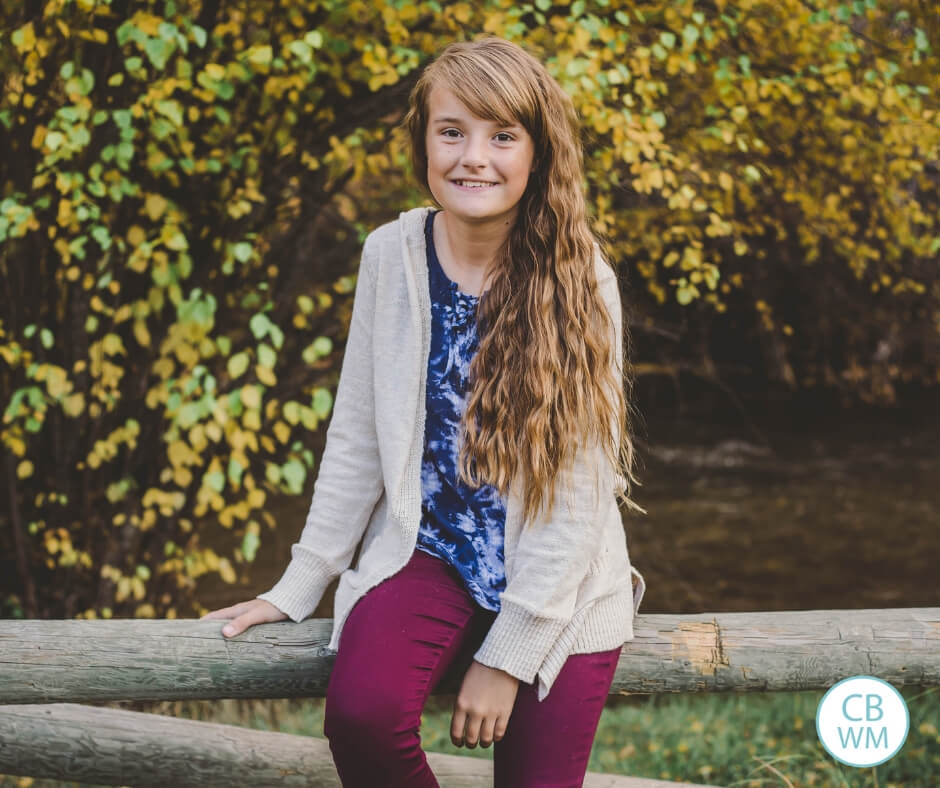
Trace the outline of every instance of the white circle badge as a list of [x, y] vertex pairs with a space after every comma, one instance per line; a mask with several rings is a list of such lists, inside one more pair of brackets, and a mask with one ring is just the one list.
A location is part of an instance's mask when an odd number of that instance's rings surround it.
[[874, 676], [858, 675], [841, 680], [826, 691], [817, 708], [816, 719], [817, 734], [824, 747], [836, 760], [853, 767], [872, 767], [887, 761], [899, 751], [907, 738], [910, 721], [907, 705], [900, 693], [890, 684]]

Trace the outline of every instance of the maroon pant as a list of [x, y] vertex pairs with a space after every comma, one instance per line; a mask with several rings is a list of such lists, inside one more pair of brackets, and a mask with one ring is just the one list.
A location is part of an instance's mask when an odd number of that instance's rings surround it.
[[[416, 549], [407, 566], [369, 591], [354, 606], [345, 623], [327, 691], [324, 730], [344, 788], [439, 788], [420, 744], [420, 718], [427, 698], [451, 664], [469, 665], [497, 613], [481, 608], [467, 591], [457, 571], [442, 560]], [[493, 743], [494, 788], [568, 788], [582, 785], [599, 719], [610, 689], [621, 648], [611, 651], [570, 655], [542, 703], [537, 701], [537, 682], [520, 684], [504, 738]]]

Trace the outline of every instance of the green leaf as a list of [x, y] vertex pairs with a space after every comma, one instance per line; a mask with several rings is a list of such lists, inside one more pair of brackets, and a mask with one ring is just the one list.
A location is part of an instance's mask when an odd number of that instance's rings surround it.
[[306, 470], [302, 463], [296, 459], [291, 459], [281, 467], [281, 475], [286, 482], [290, 492], [297, 495], [303, 491], [303, 485], [306, 475]]
[[190, 427], [198, 421], [202, 414], [202, 408], [198, 402], [190, 402], [183, 405], [179, 410], [177, 417], [177, 423], [184, 429]]
[[251, 319], [249, 323], [250, 330], [251, 330], [254, 337], [259, 340], [263, 338], [267, 333], [270, 325], [270, 322], [266, 315], [262, 313], [256, 313]]
[[246, 561], [250, 563], [254, 561], [257, 551], [260, 546], [260, 536], [253, 530], [249, 530], [244, 534], [241, 550]]
[[318, 417], [322, 419], [326, 418], [329, 414], [333, 404], [333, 399], [329, 391], [324, 388], [317, 388], [314, 393], [312, 399], [311, 406]]
[[267, 343], [261, 343], [258, 348], [258, 358], [261, 365], [270, 369], [273, 369], [276, 363], [276, 353]]
[[229, 480], [235, 483], [240, 483], [244, 468], [234, 457], [231, 457], [228, 464], [227, 473]]
[[233, 255], [238, 261], [243, 263], [247, 262], [251, 259], [252, 249], [252, 244], [245, 242], [241, 242], [234, 245], [233, 250]]
[[275, 347], [279, 350], [283, 345], [284, 337], [283, 333], [279, 327], [273, 323], [269, 322], [268, 330], [268, 334]]
[[206, 485], [215, 491], [221, 493], [225, 485], [225, 475], [220, 471], [216, 471], [214, 472], [205, 474], [204, 480]]

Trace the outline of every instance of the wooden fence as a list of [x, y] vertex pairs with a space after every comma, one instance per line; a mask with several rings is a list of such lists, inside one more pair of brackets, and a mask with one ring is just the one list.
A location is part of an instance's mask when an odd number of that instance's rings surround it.
[[[222, 622], [193, 620], [0, 621], [0, 705], [0, 753], [0, 773], [75, 780], [109, 785], [339, 785], [326, 740], [79, 704], [123, 700], [324, 697], [335, 654], [325, 648], [333, 628], [331, 619], [258, 625], [229, 641], [220, 634]], [[624, 645], [610, 693], [624, 695], [668, 692], [824, 690], [843, 678], [864, 673], [896, 685], [940, 685], [940, 608], [638, 615], [634, 622], [635, 639]], [[429, 764], [444, 788], [481, 788], [492, 785], [492, 762], [486, 759], [428, 753]], [[683, 785], [678, 783], [590, 773], [584, 784], [588, 788], [645, 788]], [[455, 694], [467, 665], [454, 665], [434, 694]]]

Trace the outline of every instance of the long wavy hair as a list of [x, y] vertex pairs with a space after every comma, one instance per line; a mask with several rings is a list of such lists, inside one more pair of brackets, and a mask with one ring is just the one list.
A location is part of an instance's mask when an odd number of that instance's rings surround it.
[[505, 497], [517, 472], [523, 475], [523, 526], [533, 521], [548, 499], [547, 518], [554, 509], [556, 481], [568, 472], [579, 449], [589, 452], [587, 461], [595, 467], [595, 494], [599, 494], [598, 470], [608, 471], [607, 481], [627, 507], [646, 513], [630, 497], [631, 482], [639, 484], [633, 472], [634, 448], [630, 433], [632, 412], [628, 333], [621, 314], [609, 315], [597, 286], [594, 243], [601, 251], [606, 245], [591, 232], [585, 198], [580, 125], [572, 100], [538, 60], [516, 44], [494, 36], [448, 44], [423, 71], [410, 94], [409, 109], [402, 123], [411, 144], [411, 161], [416, 177], [430, 196], [426, 139], [430, 93], [437, 83], [451, 90], [474, 116], [508, 125], [521, 123], [534, 141], [534, 169], [519, 203], [515, 221], [497, 255], [477, 308], [478, 348], [469, 368], [469, 391], [459, 436], [458, 475], [471, 488], [489, 482]]

